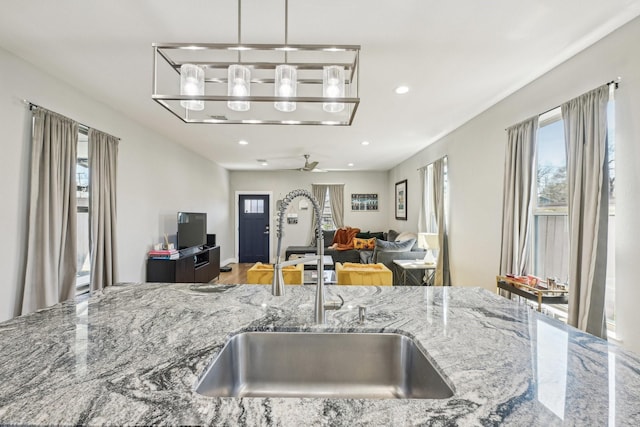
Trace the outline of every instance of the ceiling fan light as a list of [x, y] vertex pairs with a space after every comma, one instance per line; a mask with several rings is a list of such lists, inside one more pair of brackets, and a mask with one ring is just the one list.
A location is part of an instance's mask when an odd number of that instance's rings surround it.
[[[228, 96], [233, 97], [243, 97], [250, 96], [250, 82], [251, 76], [250, 69], [244, 65], [234, 64], [228, 67]], [[240, 112], [250, 110], [250, 101], [228, 101], [227, 104], [229, 109]]]
[[[297, 89], [297, 71], [295, 67], [283, 64], [284, 65], [278, 65], [275, 69], [275, 76], [274, 95], [277, 97], [296, 97]], [[291, 112], [296, 110], [296, 102], [275, 102], [274, 107], [278, 110], [284, 112]]]
[[[345, 95], [344, 67], [332, 65], [332, 66], [323, 66], [323, 97], [328, 98], [343, 98]], [[323, 103], [323, 110], [332, 113], [337, 113], [344, 110], [344, 103], [330, 102], [332, 103]]]
[[[200, 67], [193, 64], [183, 64], [180, 68], [180, 95], [199, 96], [204, 96], [204, 70]], [[200, 100], [181, 100], [180, 105], [188, 110], [199, 111], [204, 110], [204, 101]]]

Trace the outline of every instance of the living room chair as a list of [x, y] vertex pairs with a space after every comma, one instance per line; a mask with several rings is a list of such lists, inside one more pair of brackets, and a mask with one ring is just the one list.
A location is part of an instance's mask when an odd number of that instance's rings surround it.
[[[274, 268], [272, 264], [265, 264], [258, 262], [247, 271], [247, 284], [272, 284]], [[303, 285], [304, 267], [303, 263], [298, 265], [285, 267], [282, 270], [285, 284], [290, 285]]]
[[343, 263], [336, 263], [335, 268], [336, 271], [337, 285], [364, 285], [387, 286], [392, 286], [393, 282], [393, 275], [390, 269], [381, 263], [375, 264]]

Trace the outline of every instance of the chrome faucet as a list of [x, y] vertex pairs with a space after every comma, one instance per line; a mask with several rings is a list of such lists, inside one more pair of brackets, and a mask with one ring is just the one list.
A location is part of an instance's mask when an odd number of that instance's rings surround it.
[[[322, 213], [318, 202], [309, 191], [301, 189], [290, 191], [283, 199], [282, 203], [278, 211], [277, 226], [276, 230], [277, 238], [276, 262], [274, 266], [274, 272], [272, 286], [272, 294], [275, 296], [284, 296], [284, 280], [282, 271], [282, 267], [295, 265], [309, 261], [317, 260], [317, 282], [315, 302], [315, 322], [321, 324], [325, 322], [325, 310], [337, 310], [341, 308], [344, 303], [344, 301], [340, 295], [341, 302], [331, 302], [325, 303], [324, 286], [324, 242], [321, 224]], [[317, 254], [312, 256], [307, 256], [292, 260], [285, 261], [281, 261], [281, 247], [283, 232], [285, 211], [290, 203], [296, 198], [301, 196], [305, 197], [311, 201], [316, 217], [315, 232], [316, 234]]]

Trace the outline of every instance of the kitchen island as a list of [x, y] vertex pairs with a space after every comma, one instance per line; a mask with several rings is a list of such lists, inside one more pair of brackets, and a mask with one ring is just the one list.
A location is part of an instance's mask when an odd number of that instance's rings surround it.
[[[346, 300], [342, 310], [327, 312], [327, 325], [313, 325], [314, 286], [287, 286], [285, 297], [272, 297], [269, 286], [249, 285], [146, 284], [117, 285], [82, 302], [69, 301], [0, 324], [0, 424], [145, 424], [282, 425], [291, 426], [314, 425], [518, 425], [640, 425], [640, 357], [480, 288], [392, 287], [355, 286], [326, 288], [327, 300], [335, 299], [338, 292]], [[442, 399], [207, 398], [193, 392], [194, 383], [230, 337], [242, 331], [399, 332], [416, 340], [455, 391], [453, 397]], [[367, 318], [363, 325], [358, 322], [358, 305], [367, 306]]]

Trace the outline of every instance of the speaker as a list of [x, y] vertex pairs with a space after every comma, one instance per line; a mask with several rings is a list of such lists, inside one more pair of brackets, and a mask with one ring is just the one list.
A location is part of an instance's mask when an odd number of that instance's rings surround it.
[[206, 243], [208, 247], [212, 247], [216, 246], [216, 235], [214, 234], [207, 234], [207, 243]]

